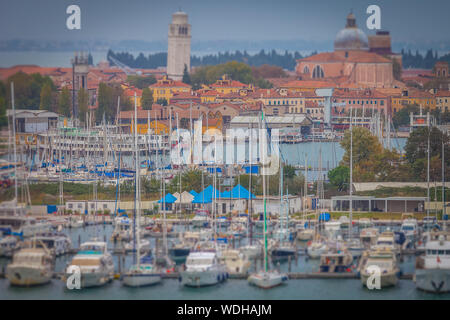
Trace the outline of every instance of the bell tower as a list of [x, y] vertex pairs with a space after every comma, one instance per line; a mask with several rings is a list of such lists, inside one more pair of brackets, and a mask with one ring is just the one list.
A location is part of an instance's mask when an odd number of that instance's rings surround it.
[[190, 58], [191, 36], [191, 26], [188, 22], [188, 16], [185, 12], [177, 11], [172, 16], [172, 23], [169, 25], [168, 40], [167, 73], [168, 77], [174, 80], [181, 80], [183, 76], [183, 72], [186, 64], [188, 72], [190, 71]]

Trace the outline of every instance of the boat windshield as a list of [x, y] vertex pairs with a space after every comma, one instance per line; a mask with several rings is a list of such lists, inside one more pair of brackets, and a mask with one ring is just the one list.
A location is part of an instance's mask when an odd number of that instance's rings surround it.
[[43, 258], [44, 256], [40, 254], [16, 254], [13, 259], [13, 262], [16, 263], [36, 264], [40, 264], [43, 262]]
[[369, 260], [366, 265], [368, 267], [372, 266], [376, 266], [380, 268], [381, 269], [387, 270], [392, 268], [392, 262], [390, 261], [385, 261]]
[[80, 251], [96, 251], [103, 252], [105, 247], [103, 246], [105, 245], [97, 245], [91, 244], [81, 245]]
[[198, 259], [187, 259], [186, 265], [208, 265], [213, 264], [213, 259], [205, 258], [200, 258]]

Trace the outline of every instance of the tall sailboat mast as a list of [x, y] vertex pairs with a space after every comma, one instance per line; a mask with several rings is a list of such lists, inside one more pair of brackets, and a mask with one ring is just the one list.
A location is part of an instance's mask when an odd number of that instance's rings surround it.
[[352, 232], [353, 212], [353, 203], [352, 198], [353, 190], [352, 192], [353, 176], [353, 124], [352, 126], [353, 118], [353, 109], [351, 104], [350, 106], [350, 181], [349, 185], [350, 199], [349, 208], [350, 206], [350, 212], [349, 216], [350, 220], [349, 229], [349, 235], [351, 238]]
[[134, 215], [135, 223], [135, 233], [136, 251], [135, 255], [136, 259], [136, 264], [139, 270], [140, 264], [140, 179], [139, 156], [138, 142], [137, 127], [137, 102], [136, 91], [134, 97], [134, 115], [135, 119], [134, 130], [134, 136], [135, 158], [135, 217]]
[[[15, 83], [11, 82], [11, 89], [12, 109], [12, 125], [13, 135], [12, 140], [13, 144], [14, 160], [14, 176], [15, 184], [14, 182], [15, 190], [15, 197], [16, 203], [18, 200], [18, 189], [17, 168], [17, 157], [16, 142], [15, 121], [15, 105], [14, 88], [14, 84]], [[16, 207], [18, 206], [14, 206], [14, 215], [16, 215]]]

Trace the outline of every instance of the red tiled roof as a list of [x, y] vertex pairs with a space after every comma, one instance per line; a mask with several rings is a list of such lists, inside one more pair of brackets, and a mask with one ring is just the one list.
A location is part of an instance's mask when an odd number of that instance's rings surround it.
[[345, 62], [370, 63], [392, 63], [392, 61], [382, 56], [375, 53], [363, 51], [347, 51], [348, 57], [345, 56], [346, 53], [342, 51], [336, 51], [334, 52], [325, 52], [317, 54], [312, 56], [297, 60], [299, 62]]

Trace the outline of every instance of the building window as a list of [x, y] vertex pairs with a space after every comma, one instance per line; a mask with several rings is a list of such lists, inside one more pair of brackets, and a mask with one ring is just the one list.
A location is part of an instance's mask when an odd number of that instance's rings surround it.
[[324, 78], [324, 72], [322, 68], [320, 67], [322, 66], [317, 65], [313, 70], [312, 78]]
[[307, 66], [305, 66], [303, 70], [304, 75], [305, 74], [309, 74], [310, 72], [309, 67]]

